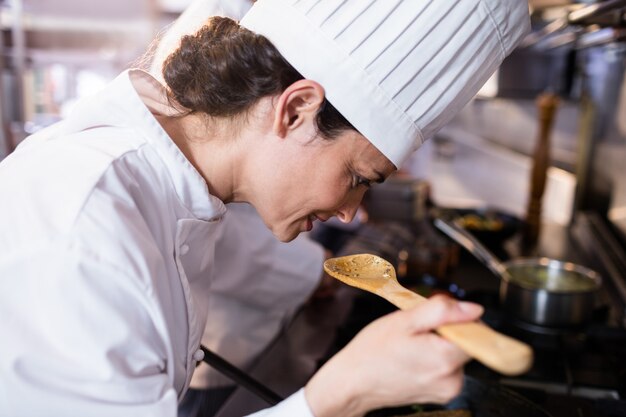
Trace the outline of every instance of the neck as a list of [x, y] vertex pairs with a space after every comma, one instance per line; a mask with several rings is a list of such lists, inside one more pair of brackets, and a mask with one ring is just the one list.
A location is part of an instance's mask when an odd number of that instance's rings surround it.
[[226, 203], [233, 201], [236, 180], [234, 167], [238, 165], [237, 161], [239, 158], [236, 145], [239, 141], [233, 129], [229, 129], [218, 121], [208, 121], [194, 114], [180, 117], [157, 116], [158, 121], [187, 159], [205, 180], [211, 194], [219, 198]]
[[[247, 172], [252, 165], [251, 158], [257, 151], [256, 147], [261, 143], [261, 138], [266, 130], [261, 126], [252, 126], [237, 119], [226, 118], [210, 119], [194, 114], [179, 117], [157, 116], [158, 120], [164, 129], [185, 156], [207, 182], [210, 193], [221, 199], [224, 203], [249, 201], [249, 188], [245, 179], [249, 177]], [[247, 119], [255, 119], [253, 115]]]

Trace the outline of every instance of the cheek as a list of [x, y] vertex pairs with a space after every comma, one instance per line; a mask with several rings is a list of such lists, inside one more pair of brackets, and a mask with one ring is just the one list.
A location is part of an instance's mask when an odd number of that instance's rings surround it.
[[315, 187], [317, 193], [316, 200], [322, 205], [326, 207], [331, 207], [341, 205], [346, 200], [353, 191], [348, 181], [344, 178], [334, 175], [336, 176], [328, 176], [319, 178]]
[[323, 208], [332, 209], [336, 208], [342, 205], [342, 204], [347, 198], [347, 194], [341, 190], [333, 190], [331, 189], [320, 195], [319, 202]]
[[332, 154], [321, 161], [318, 158], [313, 166], [309, 166], [309, 173], [303, 182], [298, 185], [299, 190], [306, 193], [308, 202], [311, 203], [312, 207], [307, 207], [316, 210], [332, 211], [344, 205], [352, 196], [355, 192], [360, 194], [360, 190], [352, 188], [352, 175], [344, 169], [346, 165], [344, 161], [337, 161], [335, 154]]
[[360, 204], [365, 191], [364, 187], [360, 187], [356, 189], [342, 187], [338, 187], [333, 189], [327, 189], [325, 193], [322, 194], [318, 200], [320, 208], [329, 211], [336, 211], [346, 207], [352, 207]]

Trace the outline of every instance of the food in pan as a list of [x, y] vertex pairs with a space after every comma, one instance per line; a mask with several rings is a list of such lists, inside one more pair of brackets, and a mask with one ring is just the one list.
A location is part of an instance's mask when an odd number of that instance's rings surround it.
[[594, 280], [577, 272], [563, 269], [551, 269], [541, 265], [528, 265], [517, 267], [509, 271], [512, 277], [511, 282], [526, 288], [535, 289], [545, 289], [550, 291], [565, 292], [570, 292], [587, 291], [595, 289], [597, 285]]
[[502, 229], [504, 225], [503, 221], [495, 215], [473, 213], [469, 213], [459, 217], [457, 220], [459, 225], [464, 228], [470, 231], [498, 231]]

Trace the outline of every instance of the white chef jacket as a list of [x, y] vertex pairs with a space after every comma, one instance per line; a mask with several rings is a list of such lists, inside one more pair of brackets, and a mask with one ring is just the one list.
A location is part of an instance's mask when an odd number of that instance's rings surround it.
[[[239, 367], [247, 369], [276, 336], [284, 324], [288, 322], [295, 312], [311, 295], [319, 283], [324, 259], [324, 249], [305, 235], [301, 235], [289, 243], [283, 243], [277, 240], [266, 227], [257, 212], [251, 205], [243, 203], [228, 204], [228, 210], [222, 219], [220, 237], [216, 245], [215, 261], [213, 265], [211, 290], [209, 294], [208, 319], [202, 341], [204, 345]], [[191, 384], [192, 388], [209, 388], [232, 385], [232, 381], [204, 363], [196, 367]]]
[[[207, 315], [207, 298], [216, 241], [220, 234], [219, 221], [226, 209], [222, 202], [210, 194], [206, 183], [167, 135], [150, 112], [164, 112], [162, 86], [141, 70], [124, 72], [102, 92], [81, 102], [68, 119], [31, 137], [0, 164], [0, 334], [0, 416], [176, 416], [177, 401], [187, 389], [194, 367], [201, 356], [198, 350]], [[267, 416], [312, 416], [301, 390], [279, 405], [258, 414]]]

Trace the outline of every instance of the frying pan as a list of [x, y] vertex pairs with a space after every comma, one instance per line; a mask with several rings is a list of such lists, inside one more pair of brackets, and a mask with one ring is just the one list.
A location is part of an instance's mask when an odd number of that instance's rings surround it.
[[434, 214], [436, 217], [443, 218], [458, 224], [468, 231], [487, 247], [495, 251], [502, 246], [503, 242], [512, 237], [521, 230], [522, 225], [522, 221], [515, 216], [502, 210], [491, 207], [477, 207], [471, 208], [438, 209]]

